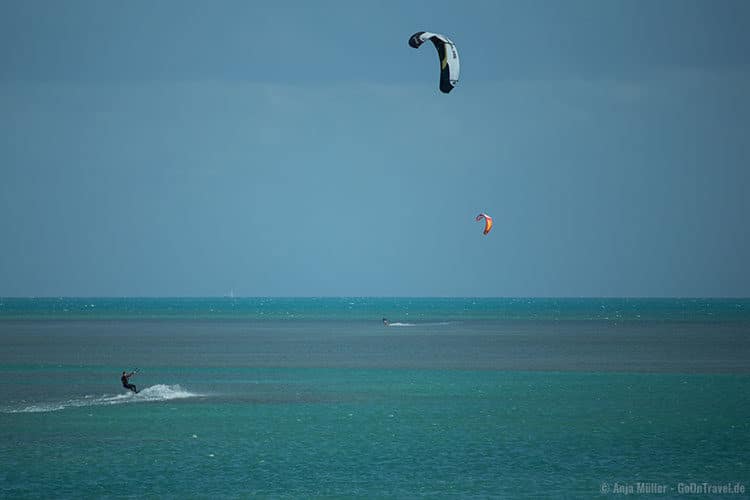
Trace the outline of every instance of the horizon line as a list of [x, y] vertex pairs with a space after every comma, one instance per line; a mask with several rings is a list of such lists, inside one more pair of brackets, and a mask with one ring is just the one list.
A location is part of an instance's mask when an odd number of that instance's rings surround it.
[[627, 299], [650, 300], [711, 300], [715, 299], [730, 300], [750, 300], [750, 296], [716, 295], [606, 295], [599, 296], [593, 295], [541, 295], [537, 296], [527, 295], [508, 296], [498, 295], [458, 295], [454, 296], [446, 295], [321, 295], [191, 295], [32, 295], [26, 296], [0, 295], [0, 300], [12, 299], [16, 300], [21, 299], [31, 300], [36, 299], [183, 299], [337, 299], [443, 299], [539, 299], [547, 300], [572, 299]]

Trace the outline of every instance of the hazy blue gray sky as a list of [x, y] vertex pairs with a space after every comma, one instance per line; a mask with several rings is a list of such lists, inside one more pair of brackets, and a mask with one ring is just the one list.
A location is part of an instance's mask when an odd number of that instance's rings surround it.
[[[0, 296], [197, 295], [298, 296], [750, 296], [750, 201], [750, 1], [726, 1], [360, 1], [3, 1], [0, 11]], [[456, 42], [461, 59], [461, 83], [450, 95], [438, 93], [438, 59], [432, 46], [410, 49], [407, 38], [419, 29], [443, 33]], [[473, 217], [482, 210], [495, 217], [495, 230], [485, 238]]]

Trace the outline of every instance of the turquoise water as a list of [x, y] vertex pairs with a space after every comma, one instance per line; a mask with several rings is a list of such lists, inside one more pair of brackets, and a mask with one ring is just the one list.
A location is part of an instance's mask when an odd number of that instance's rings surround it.
[[[740, 485], [746, 493], [750, 483], [750, 323], [747, 300], [714, 300], [342, 299], [225, 299], [2, 299], [0, 327], [0, 497], [291, 497], [596, 497], [617, 487], [657, 482], [670, 488], [662, 497], [680, 496], [686, 484]], [[136, 396], [119, 388], [120, 371], [140, 367], [133, 381], [142, 391]], [[380, 321], [384, 315], [397, 325], [385, 328]]]

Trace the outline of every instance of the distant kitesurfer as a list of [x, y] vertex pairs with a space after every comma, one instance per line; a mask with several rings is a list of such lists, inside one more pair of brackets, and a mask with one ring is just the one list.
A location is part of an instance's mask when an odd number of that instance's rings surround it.
[[386, 327], [390, 325], [390, 321], [385, 318], [382, 319], [384, 326], [386, 326]]
[[121, 380], [123, 387], [132, 391], [137, 394], [138, 392], [135, 385], [130, 383], [129, 382], [129, 378], [133, 376], [135, 372], [126, 373], [126, 371], [122, 372]]

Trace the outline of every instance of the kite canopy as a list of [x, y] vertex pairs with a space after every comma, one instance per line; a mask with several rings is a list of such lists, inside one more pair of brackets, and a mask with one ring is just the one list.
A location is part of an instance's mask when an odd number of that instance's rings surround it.
[[409, 45], [414, 48], [419, 48], [421, 44], [428, 40], [431, 41], [437, 50], [440, 63], [440, 90], [444, 93], [448, 93], [458, 84], [460, 68], [459, 59], [455, 45], [452, 41], [443, 35], [421, 31], [412, 35], [409, 39]]
[[481, 221], [483, 218], [485, 222], [485, 226], [483, 232], [484, 235], [487, 235], [490, 231], [492, 229], [493, 223], [492, 217], [484, 213], [481, 213], [476, 216], [475, 221]]

